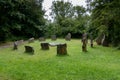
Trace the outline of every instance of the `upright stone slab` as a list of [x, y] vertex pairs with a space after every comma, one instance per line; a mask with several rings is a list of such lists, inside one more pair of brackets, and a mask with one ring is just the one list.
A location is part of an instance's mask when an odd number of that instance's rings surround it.
[[88, 41], [87, 37], [87, 33], [84, 33], [82, 37], [82, 50], [83, 52], [87, 52], [87, 45]]
[[65, 38], [66, 41], [70, 41], [71, 39], [71, 35], [72, 34], [68, 33]]
[[41, 44], [41, 49], [44, 50], [49, 50], [49, 43], [41, 43], [40, 46]]
[[82, 43], [82, 50], [83, 52], [87, 52], [87, 42], [85, 38], [83, 38], [82, 41], [83, 45]]
[[39, 40], [40, 41], [45, 41], [45, 38], [44, 37], [40, 37]]
[[103, 34], [99, 35], [96, 39], [96, 43], [99, 45], [103, 44], [102, 43], [102, 41], [105, 35]]
[[60, 44], [58, 45], [57, 46], [57, 55], [67, 55], [67, 44]]
[[83, 39], [85, 39], [87, 45], [88, 41], [88, 34], [87, 33], [83, 33], [82, 38]]
[[104, 36], [103, 40], [102, 38], [102, 46], [108, 47], [109, 45], [107, 36]]
[[22, 44], [24, 41], [25, 40], [19, 40], [17, 41], [18, 45]]
[[52, 35], [51, 38], [51, 40], [55, 41], [57, 39], [56, 36], [57, 35]]
[[34, 38], [31, 38], [27, 41], [30, 43], [34, 42]]
[[25, 52], [30, 54], [34, 54], [34, 50], [33, 47], [29, 46], [25, 46]]
[[18, 49], [18, 45], [17, 41], [15, 42], [14, 43], [13, 50], [17, 50]]

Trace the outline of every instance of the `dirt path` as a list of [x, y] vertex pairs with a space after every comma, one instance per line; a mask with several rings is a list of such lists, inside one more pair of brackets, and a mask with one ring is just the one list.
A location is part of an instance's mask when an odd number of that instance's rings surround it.
[[[12, 47], [14, 42], [9, 42], [5, 43], [1, 43], [0, 45], [0, 49]], [[21, 40], [17, 41], [18, 45], [20, 45], [26, 43], [27, 41], [26, 41]]]
[[13, 42], [6, 42], [8, 43], [4, 43], [0, 44], [0, 49], [5, 48], [7, 48], [13, 46]]

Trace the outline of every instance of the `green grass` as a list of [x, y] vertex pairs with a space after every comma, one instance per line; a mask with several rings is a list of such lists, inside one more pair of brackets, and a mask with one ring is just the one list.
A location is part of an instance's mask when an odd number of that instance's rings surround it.
[[[31, 43], [29, 44], [27, 43], [18, 47], [19, 49], [15, 51], [12, 50], [12, 46], [11, 48], [0, 49], [0, 80], [120, 80], [120, 51], [114, 48], [98, 46], [96, 44], [94, 48], [91, 48], [88, 44], [87, 50], [89, 51], [85, 53], [83, 51], [82, 53], [81, 45], [82, 45], [80, 40], [74, 39], [70, 41], [66, 41], [62, 39], [58, 39], [57, 41], [52, 41], [55, 42], [67, 43], [67, 46], [68, 56], [57, 56], [56, 53], [56, 47], [50, 47], [50, 50], [44, 51], [40, 49], [40, 42], [38, 41], [33, 42], [35, 43]], [[24, 52], [24, 45], [29, 45], [33, 46], [35, 50], [35, 54], [33, 55], [29, 55], [25, 53]], [[51, 40], [47, 40], [47, 42], [52, 42]]]

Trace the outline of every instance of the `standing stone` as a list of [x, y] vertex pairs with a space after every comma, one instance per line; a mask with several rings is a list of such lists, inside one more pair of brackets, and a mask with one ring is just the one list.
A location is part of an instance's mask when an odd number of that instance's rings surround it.
[[21, 40], [17, 41], [18, 44], [22, 44], [24, 41], [25, 40]]
[[84, 33], [82, 37], [82, 44], [83, 42], [82, 46], [82, 50], [83, 52], [87, 52], [87, 45], [88, 41], [87, 37], [87, 33]]
[[104, 38], [104, 34], [99, 35], [96, 39], [96, 43], [99, 45], [103, 44], [102, 43], [102, 39]]
[[102, 46], [108, 47], [109, 45], [107, 36], [104, 35], [103, 39], [102, 40]]
[[82, 46], [82, 50], [83, 52], [87, 52], [87, 42], [85, 38], [83, 38], [82, 41], [83, 42]]
[[41, 43], [41, 49], [44, 50], [49, 50], [49, 43]]
[[17, 43], [19, 45], [23, 44], [24, 40], [18, 40]]
[[18, 49], [18, 45], [17, 40], [15, 43], [14, 41], [14, 45], [13, 50], [17, 50]]
[[57, 45], [57, 55], [67, 55], [67, 45], [65, 44], [61, 44]]
[[44, 37], [40, 37], [39, 40], [40, 41], [45, 41], [45, 38]]
[[56, 36], [57, 35], [52, 35], [51, 38], [51, 40], [55, 41], [57, 39]]
[[72, 34], [68, 33], [65, 38], [66, 41], [70, 41], [71, 39], [71, 35]]
[[34, 54], [34, 50], [33, 47], [29, 46], [25, 46], [25, 52], [30, 54]]
[[31, 38], [27, 41], [30, 43], [34, 42], [34, 38]]

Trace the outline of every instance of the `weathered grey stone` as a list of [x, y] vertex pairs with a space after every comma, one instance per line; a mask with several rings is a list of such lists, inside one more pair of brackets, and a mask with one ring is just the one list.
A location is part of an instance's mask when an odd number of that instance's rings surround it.
[[102, 41], [105, 35], [103, 34], [99, 35], [96, 39], [96, 43], [99, 45], [103, 44], [102, 43]]
[[87, 44], [88, 42], [87, 33], [84, 33], [82, 37], [82, 44], [83, 42], [82, 46], [82, 50], [83, 52], [87, 52]]
[[102, 43], [102, 46], [108, 47], [109, 45], [108, 39], [107, 36], [104, 36], [101, 43]]
[[34, 38], [31, 38], [27, 41], [30, 43], [34, 42]]
[[60, 44], [61, 43], [51, 42], [53, 43], [49, 43], [49, 46], [54, 47]]
[[87, 52], [87, 42], [85, 38], [83, 38], [82, 41], [83, 45], [82, 43], [82, 50], [83, 52]]
[[18, 45], [23, 43], [25, 41], [23, 40], [19, 40], [17, 41]]
[[13, 50], [17, 50], [18, 49], [18, 45], [17, 41], [15, 42], [14, 43]]
[[57, 39], [56, 36], [57, 35], [52, 35], [51, 38], [51, 40], [55, 41]]
[[72, 34], [68, 33], [65, 38], [65, 40], [70, 41], [71, 39], [71, 35]]
[[39, 40], [40, 41], [45, 41], [45, 38], [44, 37], [40, 37]]
[[30, 54], [34, 54], [34, 50], [33, 47], [29, 46], [25, 46], [25, 52]]

